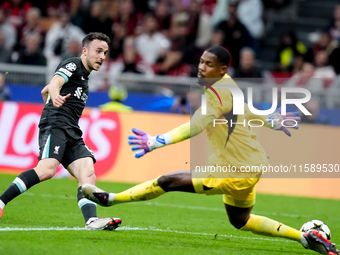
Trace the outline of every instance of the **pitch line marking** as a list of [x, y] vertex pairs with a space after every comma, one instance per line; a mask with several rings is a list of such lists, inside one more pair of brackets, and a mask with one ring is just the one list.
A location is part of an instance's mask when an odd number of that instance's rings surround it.
[[[125, 226], [127, 227], [121, 227], [116, 230], [121, 231], [125, 230], [130, 231], [146, 231], [165, 232], [169, 233], [186, 234], [194, 235], [211, 236], [215, 236], [216, 234], [217, 233], [212, 234], [214, 233], [194, 232], [190, 232], [174, 230], [166, 229], [161, 229], [150, 227], [146, 228], [134, 227]], [[295, 241], [278, 238], [272, 238], [254, 237], [250, 237], [238, 236], [221, 234], [217, 234], [217, 236], [221, 237], [230, 238], [235, 238], [248, 239], [257, 240], [276, 241], [283, 242], [281, 241], [289, 242], [293, 242]]]
[[[193, 232], [180, 231], [178, 230], [162, 229], [151, 227], [135, 227], [126, 226], [116, 229], [116, 231], [146, 231], [161, 232], [181, 234], [191, 235], [210, 236], [216, 236], [216, 233]], [[38, 228], [13, 228], [7, 227], [5, 228], [0, 228], [0, 232], [4, 232], [25, 231], [97, 231], [95, 230], [89, 230], [84, 228], [76, 227], [70, 228], [72, 227], [54, 227], [46, 228], [42, 227]], [[283, 239], [273, 238], [251, 237], [238, 236], [221, 234], [217, 234], [217, 236], [227, 238], [249, 239], [256, 240], [277, 241], [281, 242], [283, 241], [288, 242], [292, 242], [294, 241]]]
[[5, 228], [0, 228], [0, 232], [4, 232], [19, 231], [73, 231], [88, 230], [84, 228], [75, 227], [73, 228], [67, 227], [60, 227], [42, 228], [44, 227], [38, 228], [13, 228], [7, 227]]

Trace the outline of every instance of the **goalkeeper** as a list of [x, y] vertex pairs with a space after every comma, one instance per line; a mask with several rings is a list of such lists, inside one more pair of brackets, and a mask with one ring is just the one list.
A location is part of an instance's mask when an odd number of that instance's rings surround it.
[[[81, 189], [86, 197], [104, 206], [108, 206], [121, 203], [153, 199], [167, 192], [178, 191], [211, 195], [216, 194], [222, 194], [227, 214], [232, 225], [238, 229], [262, 235], [287, 238], [299, 242], [306, 248], [312, 249], [324, 254], [339, 254], [334, 244], [323, 238], [316, 232], [310, 232], [304, 233], [271, 219], [250, 213], [255, 203], [255, 186], [261, 175], [261, 171], [243, 173], [239, 171], [223, 177], [220, 173], [211, 173], [203, 178], [194, 175], [194, 171], [179, 171], [161, 176], [153, 180], [142, 183], [120, 193], [108, 193], [91, 184], [84, 184]], [[229, 123], [229, 118], [234, 119], [233, 123], [247, 123], [249, 119], [260, 119], [267, 126], [277, 130], [281, 130], [290, 136], [290, 131], [285, 127], [297, 128], [297, 123], [300, 119], [293, 113], [289, 113], [285, 116], [275, 113], [268, 116], [260, 116], [252, 114], [246, 106], [246, 115], [232, 115], [233, 99], [230, 90], [216, 88], [219, 98], [214, 94], [214, 98], [207, 95], [207, 105], [206, 114], [202, 116], [200, 108], [195, 113], [190, 122], [176, 128], [167, 133], [153, 137], [138, 129], [133, 129], [135, 135], [129, 136], [129, 144], [133, 146], [131, 150], [136, 151], [135, 157], [140, 158], [154, 149], [179, 142], [194, 136], [206, 130], [207, 136], [214, 152], [210, 160], [213, 165], [228, 166], [233, 166], [240, 170], [241, 166], [259, 166], [267, 164], [267, 157], [264, 150], [249, 127], [241, 124], [232, 125], [213, 125], [214, 119], [226, 119]], [[206, 50], [201, 57], [198, 70], [198, 77], [201, 85], [214, 90], [214, 84], [220, 83], [238, 86], [226, 73], [230, 58], [229, 54], [223, 47], [215, 46]], [[286, 127], [282, 125], [283, 120]]]

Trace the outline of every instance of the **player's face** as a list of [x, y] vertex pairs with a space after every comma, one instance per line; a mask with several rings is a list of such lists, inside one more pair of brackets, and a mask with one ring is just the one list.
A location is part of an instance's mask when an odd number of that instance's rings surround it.
[[226, 70], [226, 66], [224, 66], [220, 63], [215, 55], [206, 51], [202, 54], [199, 64], [197, 77], [199, 78], [201, 84], [208, 83], [208, 84], [212, 82], [209, 82], [210, 79], [214, 81], [215, 80], [220, 78], [225, 74]]
[[88, 71], [92, 71], [93, 70], [98, 71], [103, 63], [108, 53], [108, 45], [105, 41], [97, 40], [93, 40], [88, 46], [83, 48], [83, 53], [86, 58], [86, 62]]

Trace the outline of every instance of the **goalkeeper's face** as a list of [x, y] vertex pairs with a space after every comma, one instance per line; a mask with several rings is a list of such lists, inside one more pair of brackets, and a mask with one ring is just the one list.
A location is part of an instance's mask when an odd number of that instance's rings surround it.
[[197, 76], [199, 79], [199, 83], [202, 85], [207, 84], [211, 85], [217, 80], [221, 78], [225, 73], [225, 66], [223, 66], [215, 55], [209, 52], [205, 51], [202, 55], [199, 63]]

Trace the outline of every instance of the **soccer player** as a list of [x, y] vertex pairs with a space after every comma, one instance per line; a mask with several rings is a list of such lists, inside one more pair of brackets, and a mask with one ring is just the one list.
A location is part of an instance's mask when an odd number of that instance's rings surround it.
[[[262, 235], [287, 238], [299, 242], [306, 248], [312, 249], [323, 254], [339, 254], [334, 244], [323, 238], [317, 231], [304, 233], [271, 219], [250, 213], [255, 203], [255, 186], [261, 175], [261, 171], [257, 171], [245, 173], [241, 171], [242, 166], [259, 166], [267, 164], [267, 158], [263, 148], [257, 140], [255, 135], [247, 125], [241, 125], [245, 119], [259, 119], [266, 123], [265, 125], [276, 130], [281, 130], [290, 135], [289, 130], [283, 126], [283, 119], [286, 126], [295, 127], [299, 119], [293, 112], [283, 116], [278, 112], [265, 116], [259, 116], [251, 113], [245, 103], [246, 115], [233, 115], [233, 97], [229, 89], [221, 88], [214, 88], [221, 98], [222, 104], [218, 102], [217, 96], [211, 97], [207, 95], [207, 108], [204, 116], [199, 108], [194, 114], [191, 121], [172, 130], [167, 133], [153, 137], [138, 129], [133, 129], [135, 135], [129, 136], [129, 143], [134, 151], [138, 150], [134, 156], [138, 158], [155, 149], [182, 141], [199, 134], [205, 129], [214, 153], [210, 159], [212, 165], [232, 166], [239, 170], [224, 177], [219, 173], [214, 172], [203, 178], [193, 171], [179, 171], [164, 175], [150, 181], [145, 182], [119, 193], [108, 193], [90, 184], [84, 184], [82, 188], [83, 194], [88, 198], [104, 206], [108, 206], [128, 202], [149, 200], [171, 191], [179, 191], [211, 195], [216, 194], [222, 194], [227, 214], [232, 225], [238, 229]], [[235, 82], [225, 73], [230, 60], [229, 54], [223, 47], [215, 46], [206, 50], [201, 57], [199, 65], [198, 77], [201, 84], [211, 88], [220, 83], [237, 86]], [[214, 119], [227, 119], [231, 117], [237, 125], [213, 125]]]
[[87, 183], [95, 184], [96, 180], [94, 168], [95, 158], [93, 153], [85, 144], [82, 138], [82, 132], [79, 127], [78, 123], [87, 100], [88, 96], [88, 79], [90, 74], [93, 70], [98, 71], [103, 63], [107, 55], [110, 43], [110, 39], [105, 34], [99, 33], [90, 33], [83, 38], [82, 45], [82, 56], [69, 58], [61, 62], [57, 68], [55, 73], [49, 84], [45, 86], [41, 92], [45, 105], [40, 119], [39, 128], [39, 161], [37, 165], [34, 169], [30, 169], [19, 174], [15, 179], [0, 197], [0, 219], [3, 214], [3, 210], [6, 204], [19, 195], [33, 186], [54, 176], [60, 163], [75, 177], [79, 185], [77, 199], [85, 221], [85, 228], [92, 229], [98, 229], [113, 230], [121, 224], [120, 218], [97, 218], [97, 204], [84, 197], [81, 191], [82, 184]]

